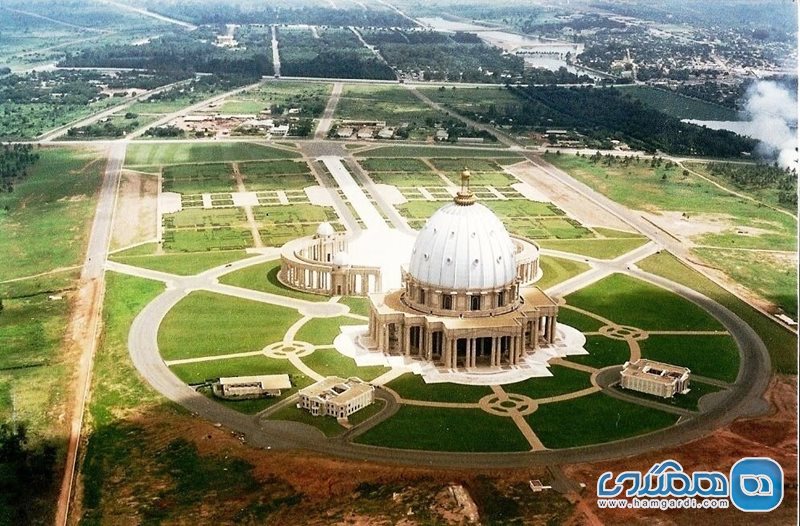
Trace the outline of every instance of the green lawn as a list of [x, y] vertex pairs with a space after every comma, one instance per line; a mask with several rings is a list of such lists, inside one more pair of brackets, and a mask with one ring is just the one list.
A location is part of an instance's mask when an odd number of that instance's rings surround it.
[[327, 345], [332, 344], [334, 340], [341, 332], [340, 327], [344, 325], [365, 325], [367, 322], [347, 317], [335, 317], [333, 318], [315, 318], [306, 323], [301, 327], [296, 336], [296, 340], [308, 342], [317, 345]]
[[437, 383], [427, 384], [419, 374], [407, 373], [385, 384], [405, 399], [441, 402], [466, 403], [476, 403], [483, 397], [493, 393], [489, 386], [478, 386], [447, 383]]
[[557, 365], [553, 365], [549, 369], [553, 376], [547, 377], [531, 378], [525, 381], [504, 385], [503, 388], [507, 393], [515, 393], [527, 396], [533, 399], [550, 397], [581, 390], [586, 388], [591, 387], [590, 376], [588, 373], [567, 367]]
[[191, 293], [177, 304], [164, 318], [159, 329], [158, 342], [162, 357], [167, 360], [227, 354], [260, 350], [270, 343], [281, 341], [287, 329], [301, 317], [295, 310], [267, 304], [201, 291]]
[[636, 264], [642, 269], [667, 278], [690, 287], [715, 300], [729, 309], [751, 326], [765, 343], [769, 351], [773, 368], [777, 371], [786, 374], [797, 374], [797, 335], [785, 329], [707, 278], [686, 266], [672, 255], [664, 250], [662, 253], [651, 256]]
[[376, 398], [372, 404], [364, 408], [349, 416], [348, 420], [352, 426], [357, 426], [379, 413], [383, 410], [386, 404], [383, 400]]
[[213, 209], [189, 208], [173, 214], [165, 214], [163, 217], [163, 224], [165, 228], [208, 228], [226, 226], [243, 226], [246, 222], [246, 217], [242, 208], [223, 208]]
[[349, 296], [345, 296], [340, 299], [339, 303], [349, 306], [351, 313], [364, 316], [369, 316], [370, 308], [370, 302], [368, 298]]
[[219, 278], [220, 283], [246, 288], [308, 301], [328, 301], [328, 297], [321, 295], [307, 293], [288, 288], [281, 283], [278, 279], [281, 264], [280, 260], [278, 260], [250, 266], [246, 268], [224, 275]]
[[[630, 359], [630, 348], [626, 341], [607, 338], [604, 336], [595, 335], [591, 336], [587, 336], [587, 342], [585, 348], [590, 354], [584, 355], [568, 356], [566, 359], [573, 362], [597, 368], [602, 368], [615, 365], [621, 365]], [[559, 311], [559, 321], [561, 321], [561, 315], [565, 310]]]
[[29, 171], [29, 175], [14, 183], [13, 192], [0, 192], [0, 251], [4, 264], [0, 265], [0, 281], [28, 275], [34, 275], [60, 267], [66, 267], [82, 263], [96, 201], [96, 193], [100, 186], [104, 164], [102, 155], [87, 149], [51, 148], [39, 148], [40, 159]]
[[360, 161], [361, 166], [366, 170], [370, 172], [430, 172], [429, 166], [421, 160], [412, 158], [371, 158]]
[[541, 256], [539, 262], [542, 273], [541, 279], [536, 282], [536, 286], [546, 289], [569, 279], [584, 272], [589, 270], [590, 268], [587, 264], [570, 260], [546, 256]]
[[334, 417], [328, 416], [314, 416], [304, 409], [298, 409], [295, 405], [291, 404], [281, 408], [273, 413], [268, 417], [273, 420], [283, 420], [299, 422], [309, 425], [318, 429], [327, 437], [334, 437], [339, 436], [347, 430], [340, 425]]
[[594, 394], [562, 402], [540, 405], [537, 411], [525, 418], [533, 430], [546, 447], [554, 449], [580, 446], [617, 440], [650, 432], [670, 426], [676, 423], [678, 416], [616, 399], [602, 393]]
[[667, 168], [665, 161], [655, 167], [647, 160], [615, 160], [609, 165], [591, 162], [588, 158], [569, 155], [546, 155], [545, 159], [611, 199], [630, 208], [656, 213], [667, 211], [679, 212], [690, 220], [697, 216], [706, 216], [728, 226], [722, 233], [711, 233], [695, 236], [694, 240], [700, 244], [729, 248], [757, 248], [792, 251], [797, 249], [797, 219], [753, 201], [736, 196], [691, 173], [685, 173], [676, 165]]
[[604, 323], [594, 318], [570, 309], [569, 308], [569, 303], [567, 305], [559, 309], [558, 316], [558, 322], [565, 324], [582, 332], [594, 332], [604, 325]]
[[486, 413], [479, 409], [457, 409], [443, 410], [439, 408], [408, 406], [402, 406], [394, 416], [370, 429], [356, 438], [354, 442], [385, 447], [437, 451], [482, 452], [529, 451], [530, 446], [511, 419]]
[[690, 383], [690, 389], [689, 393], [676, 395], [671, 398], [664, 398], [635, 391], [624, 389], [617, 387], [611, 388], [627, 395], [631, 395], [644, 400], [649, 400], [675, 407], [696, 411], [698, 410], [698, 403], [703, 396], [721, 391], [720, 387], [692, 380]]
[[730, 382], [735, 382], [739, 369], [740, 358], [736, 344], [732, 337], [725, 335], [702, 335], [692, 336], [670, 335], [652, 335], [647, 339], [640, 342], [643, 357], [687, 367], [695, 374]]
[[355, 376], [360, 378], [365, 381], [370, 381], [387, 372], [390, 368], [379, 366], [358, 367], [353, 359], [345, 356], [333, 349], [317, 350], [312, 354], [301, 359], [304, 363], [316, 372], [324, 376], [338, 376], [343, 378], [347, 378]]
[[237, 142], [233, 143], [181, 143], [133, 144], [129, 146], [125, 162], [126, 166], [155, 165], [190, 163], [244, 161], [270, 159], [281, 159], [298, 158], [300, 154], [253, 143]]
[[567, 303], [601, 315], [621, 325], [632, 326], [647, 330], [723, 330], [722, 325], [715, 319], [698, 306], [678, 296], [656, 286], [621, 274], [614, 274], [590, 286], [568, 295], [566, 299]]
[[578, 254], [601, 259], [613, 259], [623, 255], [643, 245], [647, 242], [647, 238], [639, 238], [605, 239], [544, 239], [539, 243], [543, 248]]
[[181, 253], [177, 254], [148, 255], [144, 256], [112, 256], [111, 259], [120, 263], [185, 276], [194, 275], [216, 267], [251, 257], [251, 255], [240, 250], [226, 251], [185, 254]]
[[[179, 378], [188, 384], [196, 384], [222, 377], [229, 377], [255, 375], [289, 374], [292, 384], [292, 389], [282, 391], [282, 397], [292, 394], [299, 388], [311, 385], [314, 381], [299, 371], [287, 360], [271, 358], [261, 355], [253, 356], [229, 358], [217, 360], [174, 365], [169, 368]], [[279, 398], [270, 398], [274, 401]]]

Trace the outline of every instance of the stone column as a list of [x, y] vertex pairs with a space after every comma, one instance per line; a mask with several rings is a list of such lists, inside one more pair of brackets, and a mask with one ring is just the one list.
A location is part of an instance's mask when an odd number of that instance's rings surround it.
[[458, 339], [454, 337], [451, 342], [451, 359], [452, 361], [451, 366], [453, 369], [457, 369], [458, 347], [458, 343], [457, 345]]
[[553, 315], [549, 317], [550, 327], [549, 340], [548, 340], [551, 344], [555, 341], [556, 329], [556, 319]]
[[491, 358], [490, 362], [492, 366], [500, 366], [499, 343], [499, 338], [495, 336], [492, 336]]
[[409, 356], [411, 351], [411, 327], [407, 326], [404, 326], [404, 335], [403, 339], [404, 343], [404, 347], [403, 351], [406, 356]]
[[532, 333], [533, 340], [533, 344], [532, 348], [535, 350], [538, 349], [539, 345], [539, 322], [540, 318], [538, 318], [534, 320], [533, 327], [533, 335]]
[[466, 363], [468, 367], [475, 367], [475, 339], [471, 337], [468, 341], [467, 350], [467, 356]]

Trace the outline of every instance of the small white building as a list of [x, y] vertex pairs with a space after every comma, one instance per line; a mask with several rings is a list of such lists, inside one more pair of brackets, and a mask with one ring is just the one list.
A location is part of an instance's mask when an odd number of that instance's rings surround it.
[[285, 136], [288, 135], [290, 129], [288, 124], [283, 124], [281, 125], [272, 127], [269, 132], [273, 135]]
[[275, 375], [247, 376], [229, 377], [221, 377], [218, 381], [213, 383], [212, 390], [215, 396], [225, 399], [250, 399], [266, 397], [276, 397], [281, 395], [282, 389], [291, 389], [291, 382], [288, 374], [277, 374]]
[[368, 127], [364, 127], [359, 129], [357, 135], [358, 139], [369, 139], [373, 138], [374, 134], [374, 129]]
[[375, 387], [356, 377], [345, 379], [339, 377], [331, 376], [323, 379], [299, 391], [299, 400], [297, 407], [308, 411], [315, 416], [331, 416], [335, 418], [344, 418], [373, 403]]
[[621, 374], [620, 387], [664, 398], [671, 398], [676, 394], [684, 394], [689, 392], [690, 372], [688, 368], [640, 358], [634, 362], [625, 362]]
[[383, 139], [391, 139], [394, 135], [395, 131], [394, 128], [387, 127], [382, 129], [378, 132], [378, 138]]

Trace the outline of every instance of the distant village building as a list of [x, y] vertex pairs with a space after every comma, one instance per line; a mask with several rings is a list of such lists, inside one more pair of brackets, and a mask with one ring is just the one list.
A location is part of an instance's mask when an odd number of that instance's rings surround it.
[[364, 127], [358, 130], [357, 137], [360, 139], [368, 139], [373, 138], [374, 132], [375, 131], [371, 128], [367, 127]]
[[331, 416], [335, 418], [344, 418], [373, 403], [375, 387], [356, 377], [345, 379], [339, 377], [331, 376], [323, 379], [308, 387], [299, 390], [299, 400], [297, 407], [308, 411], [315, 416]]
[[675, 395], [689, 393], [690, 369], [646, 359], [639, 359], [634, 362], [625, 362], [621, 375], [620, 387], [664, 398], [671, 398]]
[[250, 376], [228, 377], [222, 377], [217, 381], [212, 384], [212, 390], [214, 395], [220, 398], [232, 400], [250, 399], [268, 397], [276, 397], [281, 395], [282, 389], [291, 389], [291, 382], [288, 374], [278, 374], [274, 375]]
[[370, 120], [357, 120], [345, 119], [341, 121], [341, 125], [345, 126], [360, 127], [364, 127], [381, 128], [386, 127], [387, 124], [386, 121]]
[[383, 139], [391, 139], [394, 135], [394, 128], [391, 128], [387, 127], [382, 129], [378, 132], [378, 138]]
[[442, 129], [437, 129], [435, 135], [435, 139], [438, 141], [447, 141], [449, 138], [449, 134], [446, 130]]
[[482, 143], [484, 142], [484, 138], [482, 137], [458, 137], [457, 142], [464, 143]]
[[337, 129], [336, 133], [337, 137], [342, 138], [351, 138], [354, 133], [354, 129], [351, 127], [341, 127]]

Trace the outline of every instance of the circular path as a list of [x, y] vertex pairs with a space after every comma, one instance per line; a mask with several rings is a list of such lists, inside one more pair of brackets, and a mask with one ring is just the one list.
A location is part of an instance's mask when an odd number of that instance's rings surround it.
[[[349, 438], [376, 425], [397, 410], [397, 401], [379, 388], [379, 396], [387, 402], [387, 408], [376, 418], [336, 439], [326, 439], [317, 429], [295, 422], [266, 420], [230, 409], [202, 395], [176, 377], [161, 358], [157, 343], [158, 328], [165, 315], [193, 290], [201, 289], [295, 308], [305, 316], [347, 315], [347, 307], [336, 303], [316, 303], [217, 284], [216, 278], [224, 274], [273, 259], [274, 254], [242, 260], [229, 267], [220, 267], [185, 279], [172, 275], [109, 262], [108, 269], [166, 282], [169, 287], [139, 313], [131, 326], [128, 343], [130, 355], [136, 368], [153, 387], [164, 396], [206, 419], [244, 434], [248, 442], [256, 447], [288, 449], [306, 449], [343, 458], [412, 465], [464, 468], [514, 468], [535, 465], [586, 462], [624, 457], [678, 445], [699, 438], [739, 417], [763, 412], [764, 403], [761, 397], [768, 384], [771, 373], [769, 356], [765, 345], [751, 328], [727, 308], [689, 288], [666, 279], [641, 271], [622, 258], [605, 267], [606, 274], [622, 272], [668, 290], [702, 307], [720, 322], [736, 341], [741, 358], [738, 378], [718, 404], [708, 411], [670, 427], [650, 433], [608, 443], [561, 449], [500, 453], [475, 453], [439, 452], [384, 448], [352, 443]], [[508, 395], [508, 399], [488, 400], [483, 404], [488, 411], [502, 413], [504, 409], [513, 417], [536, 409], [537, 402], [518, 395]], [[610, 334], [634, 343], [641, 331], [611, 323]], [[294, 357], [297, 351], [304, 352], [299, 342], [283, 342], [274, 345], [274, 352]], [[586, 273], [596, 282], [598, 272], [596, 268]]]

